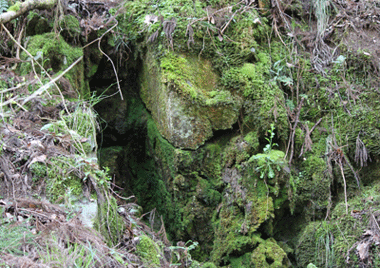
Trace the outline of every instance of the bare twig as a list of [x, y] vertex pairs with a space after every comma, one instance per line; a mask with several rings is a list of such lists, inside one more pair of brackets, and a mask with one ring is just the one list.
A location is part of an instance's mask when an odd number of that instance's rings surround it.
[[24, 104], [33, 99], [44, 92], [46, 90], [47, 90], [60, 79], [69, 71], [80, 61], [83, 59], [83, 56], [81, 56], [65, 70], [59, 75], [50, 81], [46, 84], [41, 87], [32, 94], [25, 99], [22, 104], [24, 105]]
[[305, 148], [305, 152], [310, 151], [311, 151], [311, 147], [312, 143], [311, 136], [310, 136], [313, 131], [316, 127], [322, 120], [322, 118], [320, 118], [314, 126], [309, 130], [307, 125], [304, 125], [305, 132], [305, 139], [303, 144], [301, 148], [301, 151], [299, 157], [301, 157], [302, 156], [304, 152], [304, 148]]
[[294, 139], [297, 126], [297, 125], [299, 122], [299, 118], [301, 109], [303, 104], [304, 98], [302, 98], [299, 105], [298, 105], [297, 109], [297, 113], [295, 119], [294, 125], [291, 129], [291, 136], [288, 143], [288, 146], [286, 154], [287, 155], [289, 151], [289, 147], [290, 148], [289, 165], [291, 165], [292, 157], [293, 159], [294, 149]]
[[124, 100], [120, 85], [120, 84], [117, 73], [115, 66], [111, 58], [102, 50], [100, 45], [101, 43], [101, 39], [109, 32], [118, 25], [118, 21], [116, 20], [115, 19], [116, 23], [113, 26], [104, 33], [103, 34], [99, 39], [98, 42], [98, 48], [101, 53], [110, 61], [114, 71], [117, 82], [118, 89], [120, 94], [121, 100]]
[[[34, 58], [27, 49], [26, 49], [16, 40], [15, 39], [6, 27], [1, 23], [1, 26], [8, 35], [12, 40], [18, 46], [30, 57], [32, 61], [35, 61], [40, 68], [44, 71], [50, 80], [53, 80], [51, 76], [49, 74], [38, 61], [37, 62]], [[66, 112], [69, 113], [69, 112], [66, 105], [64, 97], [60, 89], [56, 83], [55, 82], [53, 83], [57, 89], [59, 93]]]
[[57, 0], [27, 0], [24, 2], [17, 2], [19, 6], [18, 7], [17, 11], [9, 11], [2, 14], [0, 14], [0, 24], [6, 23], [14, 19], [31, 10], [36, 9], [48, 9], [55, 5], [57, 2]]
[[347, 188], [346, 181], [343, 169], [343, 164], [341, 160], [338, 162], [339, 168], [340, 166], [341, 173], [343, 180], [344, 184], [344, 188], [345, 202], [346, 210], [346, 214], [348, 214], [348, 209], [347, 194]]

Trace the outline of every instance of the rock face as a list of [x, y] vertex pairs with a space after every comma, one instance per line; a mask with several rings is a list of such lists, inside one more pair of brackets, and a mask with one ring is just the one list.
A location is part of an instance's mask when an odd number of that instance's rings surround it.
[[196, 149], [213, 135], [213, 130], [218, 130], [232, 128], [232, 126], [237, 120], [241, 103], [240, 98], [232, 95], [229, 91], [223, 90], [218, 90], [218, 77], [212, 70], [211, 64], [208, 61], [196, 58], [191, 58], [180, 54], [169, 53], [159, 59], [155, 59], [152, 52], [148, 52], [144, 61], [142, 79], [141, 96], [146, 106], [151, 112], [154, 120], [161, 134], [171, 143], [176, 147], [188, 149]]

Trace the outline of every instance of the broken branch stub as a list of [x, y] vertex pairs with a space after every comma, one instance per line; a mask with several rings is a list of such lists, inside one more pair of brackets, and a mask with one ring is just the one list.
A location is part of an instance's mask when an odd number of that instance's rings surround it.
[[0, 14], [0, 24], [3, 24], [8, 22], [18, 17], [31, 10], [36, 9], [47, 9], [53, 7], [57, 2], [57, 0], [28, 0], [24, 2], [18, 2], [19, 4], [19, 8], [15, 11], [9, 11], [2, 14]]

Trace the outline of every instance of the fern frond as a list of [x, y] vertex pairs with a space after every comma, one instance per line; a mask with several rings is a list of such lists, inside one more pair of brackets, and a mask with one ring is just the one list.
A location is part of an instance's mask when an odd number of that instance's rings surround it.
[[9, 7], [8, 1], [6, 0], [0, 0], [0, 14], [6, 12]]

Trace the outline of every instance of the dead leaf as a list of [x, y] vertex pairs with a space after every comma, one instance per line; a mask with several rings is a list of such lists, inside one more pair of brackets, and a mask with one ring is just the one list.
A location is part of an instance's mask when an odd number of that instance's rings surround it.
[[360, 260], [366, 260], [369, 256], [369, 250], [371, 243], [370, 243], [366, 241], [361, 241], [357, 247], [357, 250]]
[[88, 141], [88, 138], [83, 138], [79, 141], [82, 143], [84, 143]]
[[44, 163], [47, 157], [47, 156], [43, 154], [44, 155], [41, 155], [34, 157], [30, 163], [29, 162], [28, 168], [35, 162], [40, 162]]

